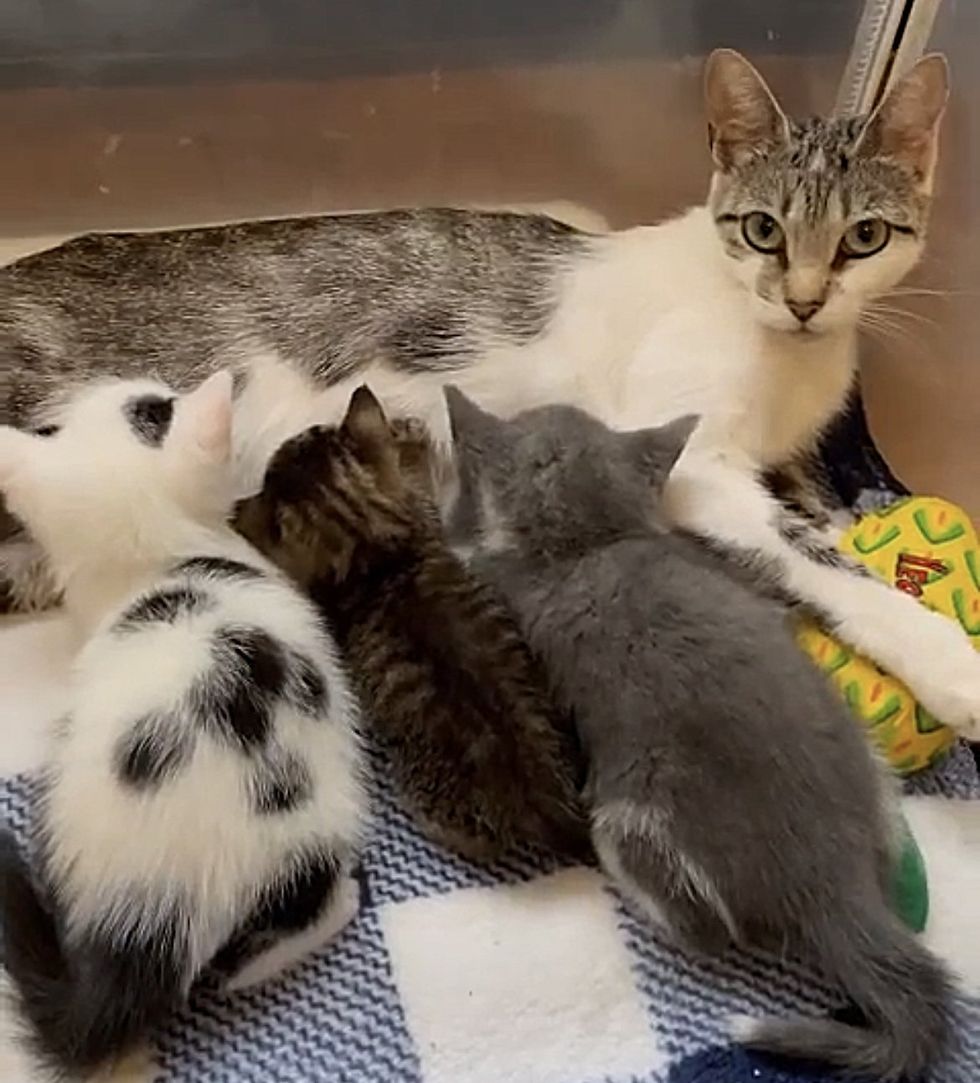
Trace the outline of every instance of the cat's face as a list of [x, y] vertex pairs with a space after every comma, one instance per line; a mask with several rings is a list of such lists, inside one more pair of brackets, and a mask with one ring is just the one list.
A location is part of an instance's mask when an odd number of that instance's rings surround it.
[[363, 543], [397, 544], [408, 535], [419, 514], [427, 514], [434, 491], [434, 452], [424, 425], [411, 419], [387, 420], [378, 401], [365, 386], [355, 392], [342, 425], [336, 427], [316, 426], [287, 441], [272, 458], [260, 493], [239, 503], [234, 523], [242, 535], [304, 587], [316, 581], [339, 581], [347, 575], [357, 547]]
[[453, 518], [455, 530], [466, 542], [477, 536], [483, 549], [517, 548], [546, 555], [583, 550], [635, 531], [647, 531], [658, 522], [659, 492], [697, 423], [697, 418], [687, 416], [660, 428], [616, 433], [576, 407], [554, 405], [533, 409], [506, 421], [484, 412], [455, 388], [448, 388], [446, 394], [456, 454], [460, 489]]
[[716, 165], [709, 201], [731, 273], [745, 289], [752, 312], [764, 326], [795, 333], [824, 333], [855, 325], [868, 305], [896, 285], [916, 262], [923, 248], [938, 146], [938, 130], [948, 94], [946, 62], [939, 56], [926, 57], [895, 85], [871, 118], [817, 119], [797, 123], [786, 118], [755, 68], [735, 52], [720, 49], [709, 59], [704, 80], [710, 144]]
[[181, 515], [208, 526], [222, 521], [230, 508], [232, 385], [229, 373], [217, 373], [191, 392], [180, 396], [164, 385], [152, 380], [109, 380], [86, 387], [49, 414], [48, 424], [32, 433], [0, 426], [0, 487], [11, 510], [25, 523], [49, 553], [63, 553], [99, 542], [126, 546], [138, 540], [137, 535], [153, 536], [154, 525]]

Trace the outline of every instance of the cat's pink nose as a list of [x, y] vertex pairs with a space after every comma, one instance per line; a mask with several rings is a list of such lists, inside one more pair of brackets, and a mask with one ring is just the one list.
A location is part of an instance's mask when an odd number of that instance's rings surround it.
[[805, 323], [813, 317], [823, 306], [824, 302], [820, 300], [799, 301], [787, 299], [786, 304], [795, 317], [802, 323]]

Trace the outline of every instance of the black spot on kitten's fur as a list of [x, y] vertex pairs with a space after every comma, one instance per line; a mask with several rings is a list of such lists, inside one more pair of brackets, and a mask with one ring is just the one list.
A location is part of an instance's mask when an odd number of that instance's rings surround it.
[[333, 896], [339, 876], [339, 863], [329, 849], [325, 847], [296, 855], [282, 871], [275, 881], [264, 889], [258, 903], [249, 917], [212, 959], [212, 967], [228, 975], [236, 970], [280, 935], [298, 932], [316, 922], [325, 912]]
[[265, 631], [257, 627], [226, 627], [217, 632], [212, 644], [214, 665], [197, 683], [195, 691], [196, 708], [203, 724], [218, 731], [223, 737], [246, 751], [265, 744], [270, 730], [271, 718], [276, 702], [284, 693], [288, 674], [285, 653], [281, 645]]
[[186, 586], [164, 587], [141, 598], [128, 608], [116, 624], [116, 630], [125, 632], [132, 631], [146, 624], [159, 622], [172, 624], [181, 616], [201, 612], [212, 604], [211, 599], [205, 594], [191, 587]]
[[309, 801], [312, 796], [313, 784], [309, 769], [303, 761], [291, 753], [281, 751], [267, 757], [256, 769], [251, 782], [251, 790], [255, 811], [261, 815], [281, 814], [293, 811]]
[[321, 916], [337, 885], [339, 868], [336, 858], [327, 848], [302, 854], [281, 879], [266, 891], [256, 913], [258, 924], [262, 927], [287, 932], [295, 932], [307, 927]]
[[116, 772], [121, 782], [136, 789], [155, 789], [176, 775], [189, 760], [193, 742], [178, 719], [160, 715], [148, 715], [136, 721], [128, 732], [117, 743], [114, 754]]
[[124, 405], [124, 413], [132, 431], [141, 442], [151, 447], [161, 447], [172, 424], [175, 398], [150, 394], [131, 399]]
[[264, 574], [262, 570], [232, 559], [216, 556], [197, 556], [181, 562], [177, 567], [178, 572], [193, 574], [202, 574], [217, 579], [237, 581], [250, 581], [263, 578]]
[[289, 673], [287, 693], [290, 699], [298, 709], [311, 716], [320, 716], [326, 713], [329, 706], [329, 698], [325, 681], [321, 672], [308, 657], [291, 651], [289, 658]]

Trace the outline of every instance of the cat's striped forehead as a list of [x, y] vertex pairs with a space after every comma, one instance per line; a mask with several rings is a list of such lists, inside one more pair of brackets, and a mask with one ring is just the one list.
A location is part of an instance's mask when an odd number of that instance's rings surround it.
[[917, 192], [908, 173], [891, 160], [877, 156], [861, 143], [866, 121], [863, 117], [831, 119], [819, 118], [789, 122], [788, 138], [778, 146], [766, 148], [731, 171], [716, 201], [719, 210], [740, 215], [762, 209], [784, 223], [812, 229], [866, 217], [884, 217], [900, 226], [915, 230], [927, 211], [927, 201]]

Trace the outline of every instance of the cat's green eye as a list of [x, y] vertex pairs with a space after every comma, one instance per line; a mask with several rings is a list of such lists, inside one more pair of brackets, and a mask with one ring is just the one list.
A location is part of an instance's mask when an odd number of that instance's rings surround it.
[[745, 240], [752, 248], [764, 253], [774, 253], [783, 249], [785, 244], [785, 236], [782, 228], [772, 216], [764, 212], [758, 211], [745, 215], [742, 219], [742, 233]]
[[890, 238], [891, 230], [888, 223], [879, 218], [870, 218], [859, 221], [847, 229], [841, 241], [840, 248], [842, 254], [849, 258], [862, 258], [875, 254], [885, 247]]

